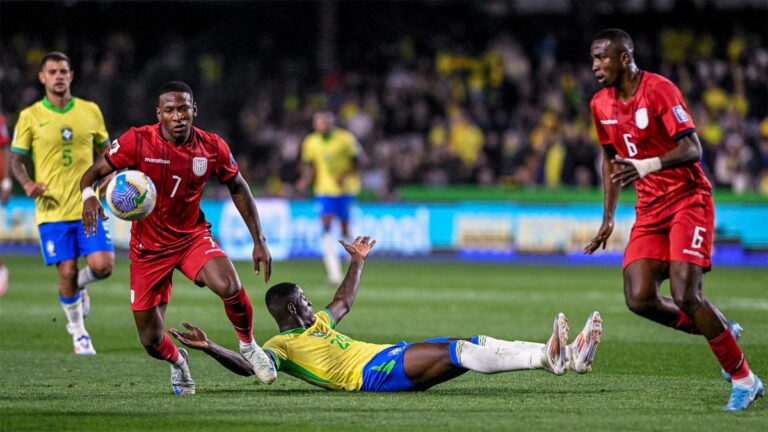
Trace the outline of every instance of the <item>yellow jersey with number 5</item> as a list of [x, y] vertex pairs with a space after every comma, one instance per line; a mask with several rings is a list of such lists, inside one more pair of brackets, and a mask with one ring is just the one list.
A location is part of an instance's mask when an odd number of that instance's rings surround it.
[[36, 198], [36, 218], [38, 225], [43, 223], [81, 220], [82, 214], [82, 200], [79, 186], [81, 175], [93, 164], [95, 148], [105, 148], [109, 141], [108, 135], [101, 111], [95, 103], [73, 97], [62, 110], [52, 104], [45, 98], [21, 111], [15, 130], [10, 151], [29, 155], [33, 161], [34, 171], [34, 181], [44, 183], [48, 189], [40, 197]]
[[310, 327], [285, 331], [264, 343], [262, 347], [275, 361], [277, 369], [312, 384], [328, 389], [337, 390], [358, 391], [362, 387], [364, 367], [374, 356], [391, 345], [373, 344], [354, 340], [334, 330], [335, 324], [334, 318], [327, 308], [315, 314], [315, 320]]
[[309, 134], [305, 139], [302, 145], [301, 158], [303, 162], [312, 164], [315, 169], [314, 191], [316, 195], [325, 196], [354, 196], [359, 193], [361, 186], [359, 176], [353, 162], [360, 152], [360, 145], [352, 133], [340, 128], [334, 128], [325, 136], [316, 132]]

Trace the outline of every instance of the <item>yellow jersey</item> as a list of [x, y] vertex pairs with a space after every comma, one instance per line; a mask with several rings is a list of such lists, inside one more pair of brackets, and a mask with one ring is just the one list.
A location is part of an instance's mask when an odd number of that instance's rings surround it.
[[82, 216], [82, 201], [79, 185], [82, 174], [94, 163], [94, 148], [103, 148], [110, 142], [101, 111], [95, 103], [73, 97], [63, 110], [51, 104], [46, 97], [21, 111], [15, 130], [11, 147], [11, 151], [32, 156], [34, 170], [34, 181], [44, 183], [48, 189], [36, 199], [36, 219], [38, 225], [43, 223], [80, 220]]
[[354, 340], [334, 330], [335, 322], [329, 310], [325, 309], [316, 314], [313, 324], [307, 328], [299, 328], [282, 332], [268, 340], [262, 347], [275, 361], [277, 369], [317, 386], [334, 390], [359, 391], [363, 384], [363, 370], [367, 363], [377, 354], [392, 345], [373, 344]]
[[[325, 136], [316, 132], [309, 134], [305, 139], [302, 145], [301, 161], [313, 164], [315, 171], [314, 190], [316, 195], [327, 196], [358, 195], [360, 188], [360, 180], [353, 161], [360, 154], [360, 146], [354, 135], [344, 129], [334, 128]], [[338, 178], [344, 174], [344, 180], [339, 184]]]

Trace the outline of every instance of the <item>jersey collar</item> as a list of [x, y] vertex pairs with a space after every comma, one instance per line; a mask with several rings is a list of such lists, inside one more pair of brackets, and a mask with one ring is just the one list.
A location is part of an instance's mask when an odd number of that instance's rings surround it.
[[74, 106], [76, 98], [72, 97], [65, 107], [61, 109], [51, 103], [47, 98], [47, 96], [44, 96], [42, 102], [43, 106], [52, 111], [62, 114], [67, 112], [71, 110]]

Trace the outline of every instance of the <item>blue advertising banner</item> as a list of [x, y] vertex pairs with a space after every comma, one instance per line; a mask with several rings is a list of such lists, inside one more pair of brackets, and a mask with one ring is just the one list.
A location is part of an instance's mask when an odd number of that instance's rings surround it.
[[[620, 262], [634, 219], [634, 208], [622, 205], [617, 209], [614, 232], [605, 250], [590, 258], [580, 252], [601, 225], [602, 209], [600, 205], [566, 203], [554, 205], [505, 203], [501, 202], [463, 202], [441, 204], [359, 203], [354, 206], [351, 215], [351, 232], [356, 235], [367, 234], [377, 239], [376, 254], [403, 256], [422, 256], [445, 252], [464, 259], [485, 259], [579, 264], [583, 263]], [[293, 257], [319, 257], [321, 229], [314, 201], [292, 201], [281, 199], [257, 199], [262, 226], [274, 259], [281, 260]], [[725, 204], [717, 206], [714, 263], [719, 264], [744, 265], [768, 265], [768, 205]], [[220, 201], [205, 200], [202, 208], [221, 247], [235, 260], [250, 260], [252, 251], [251, 237], [237, 210], [230, 200]], [[4, 208], [0, 208], [0, 250], [11, 251], [37, 250], [37, 228], [34, 222], [34, 205], [31, 199], [15, 198]], [[116, 248], [127, 248], [130, 238], [130, 223], [111, 217], [109, 223]], [[336, 225], [333, 235], [340, 236]]]

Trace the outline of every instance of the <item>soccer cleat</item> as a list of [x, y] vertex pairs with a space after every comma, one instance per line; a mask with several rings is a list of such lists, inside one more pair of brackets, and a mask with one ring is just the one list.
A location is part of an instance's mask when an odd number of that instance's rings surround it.
[[90, 297], [86, 287], [83, 287], [80, 291], [82, 305], [83, 313], [83, 319], [87, 318], [89, 316], [91, 307]]
[[544, 369], [556, 375], [560, 375], [565, 373], [568, 366], [568, 362], [566, 350], [568, 338], [568, 327], [567, 318], [564, 313], [559, 313], [555, 318], [553, 324], [553, 333], [544, 348], [546, 363]]
[[68, 323], [67, 327], [67, 331], [72, 335], [74, 350], [75, 355], [96, 355], [96, 352], [92, 344], [91, 338], [87, 332], [83, 329], [73, 329]]
[[178, 395], [182, 395], [195, 394], [195, 384], [191, 376], [189, 369], [189, 357], [187, 351], [181, 347], [178, 354], [184, 358], [184, 363], [179, 366], [171, 363], [171, 382], [174, 393]]
[[[726, 323], [727, 327], [733, 335], [736, 341], [740, 340], [742, 335], [743, 329], [740, 324], [732, 320], [727, 320]], [[723, 377], [726, 381], [731, 382], [731, 375], [722, 368], [721, 369], [721, 373]]]
[[249, 344], [245, 344], [241, 343], [240, 348], [240, 352], [243, 356], [252, 366], [256, 376], [259, 381], [268, 384], [274, 382], [277, 377], [277, 372], [272, 362], [267, 355], [254, 341]]
[[754, 401], [765, 395], [765, 390], [762, 381], [754, 374], [755, 384], [750, 387], [746, 387], [735, 384], [733, 385], [731, 394], [727, 404], [722, 409], [722, 411], [732, 412], [741, 411], [748, 409]]
[[591, 365], [594, 359], [596, 353], [596, 349], [601, 340], [602, 334], [602, 319], [598, 311], [594, 311], [589, 316], [584, 327], [572, 344], [567, 347], [568, 357], [571, 370], [581, 374], [586, 373], [591, 371]]

